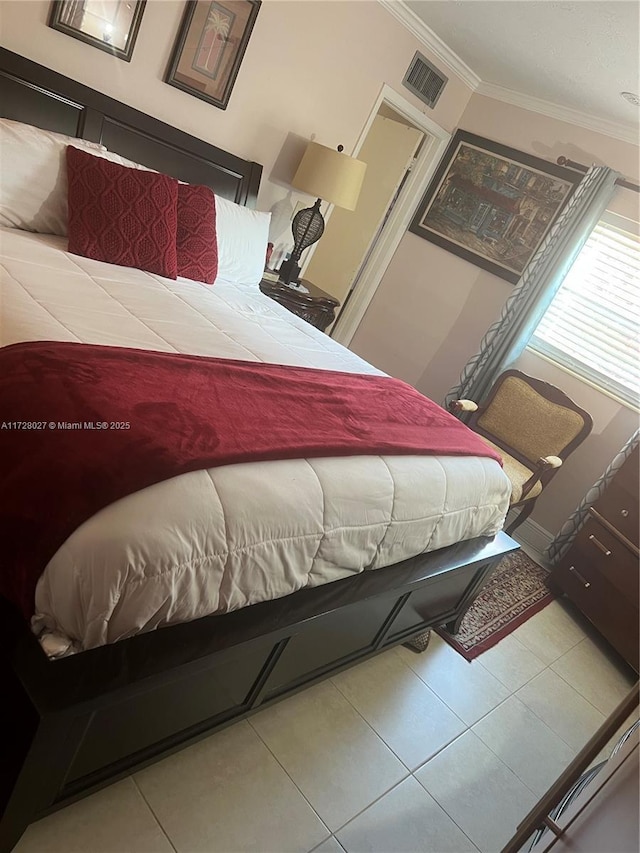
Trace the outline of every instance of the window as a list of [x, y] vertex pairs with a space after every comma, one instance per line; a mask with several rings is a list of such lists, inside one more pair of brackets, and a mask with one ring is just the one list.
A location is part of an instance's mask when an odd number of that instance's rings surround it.
[[628, 231], [628, 221], [608, 213], [597, 225], [580, 253], [529, 343], [529, 347], [586, 379], [601, 389], [638, 408], [640, 397], [640, 238]]

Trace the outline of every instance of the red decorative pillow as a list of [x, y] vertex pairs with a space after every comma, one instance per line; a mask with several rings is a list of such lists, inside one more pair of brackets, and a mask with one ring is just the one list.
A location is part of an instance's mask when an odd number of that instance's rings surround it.
[[213, 191], [206, 186], [179, 184], [178, 189], [177, 260], [177, 271], [180, 276], [213, 285], [217, 275], [218, 262], [215, 197]]
[[158, 173], [128, 168], [69, 146], [66, 150], [68, 173], [68, 196], [69, 218], [68, 222], [69, 252], [101, 261], [139, 269], [175, 279], [177, 274], [176, 242], [178, 182], [174, 179]]

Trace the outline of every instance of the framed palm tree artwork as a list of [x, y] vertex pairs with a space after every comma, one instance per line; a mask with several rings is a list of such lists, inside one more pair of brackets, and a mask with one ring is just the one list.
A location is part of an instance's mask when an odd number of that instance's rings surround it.
[[188, 0], [165, 80], [169, 84], [212, 104], [221, 109], [226, 109], [262, 0]]

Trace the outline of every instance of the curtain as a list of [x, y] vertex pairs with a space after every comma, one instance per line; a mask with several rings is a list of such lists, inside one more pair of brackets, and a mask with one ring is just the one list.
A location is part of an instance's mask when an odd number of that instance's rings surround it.
[[445, 406], [457, 399], [471, 399], [479, 403], [483, 400], [498, 376], [521, 354], [587, 239], [604, 212], [615, 188], [615, 180], [621, 175], [607, 167], [591, 167], [579, 183], [569, 201], [525, 268], [519, 281], [503, 308], [500, 317], [489, 329], [482, 340], [479, 351], [465, 366], [458, 384], [450, 390], [445, 399]]
[[589, 490], [576, 509], [567, 520], [544, 553], [551, 564], [557, 563], [570, 547], [576, 535], [586, 522], [589, 509], [601, 495], [622, 465], [638, 445], [640, 441], [640, 430], [637, 430], [615, 457], [606, 469], [603, 474]]

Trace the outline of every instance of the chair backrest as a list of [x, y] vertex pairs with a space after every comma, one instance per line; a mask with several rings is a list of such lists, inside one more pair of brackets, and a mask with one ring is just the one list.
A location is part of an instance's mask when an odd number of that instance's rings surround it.
[[513, 451], [524, 460], [534, 464], [543, 456], [554, 455], [564, 459], [585, 439], [590, 432], [593, 424], [591, 416], [577, 405], [565, 394], [553, 385], [529, 376], [517, 370], [508, 370], [498, 378], [487, 400], [469, 424], [474, 429], [506, 449]]

